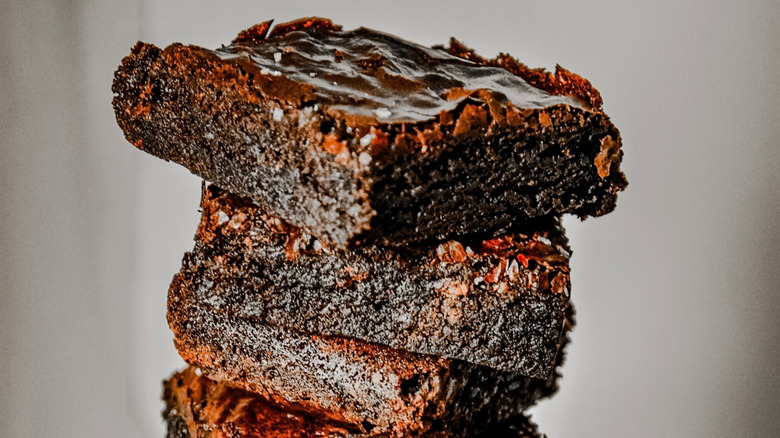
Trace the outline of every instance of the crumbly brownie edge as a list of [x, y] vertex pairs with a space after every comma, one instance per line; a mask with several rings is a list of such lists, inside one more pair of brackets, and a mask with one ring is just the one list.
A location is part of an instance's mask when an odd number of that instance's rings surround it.
[[374, 212], [366, 200], [369, 181], [356, 180], [354, 169], [337, 163], [331, 154], [320, 147], [323, 137], [321, 130], [332, 124], [322, 113], [309, 107], [298, 109], [302, 102], [276, 101], [260, 94], [251, 81], [259, 79], [239, 64], [224, 62], [204, 49], [175, 44], [164, 50], [139, 42], [115, 74], [113, 102], [118, 122], [128, 140], [139, 149], [163, 159], [183, 165], [193, 173], [221, 185], [232, 192], [251, 197], [262, 206], [331, 241], [344, 242], [368, 227]]

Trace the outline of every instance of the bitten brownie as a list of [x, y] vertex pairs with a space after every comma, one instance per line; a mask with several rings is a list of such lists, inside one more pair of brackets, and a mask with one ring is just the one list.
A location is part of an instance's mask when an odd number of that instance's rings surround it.
[[175, 43], [164, 50], [139, 41], [115, 73], [113, 102], [117, 120], [129, 142], [146, 152], [177, 163], [236, 194], [252, 198], [259, 206], [337, 247], [372, 241], [399, 246], [423, 240], [446, 240], [456, 236], [488, 236], [516, 230], [530, 218], [570, 212], [581, 217], [602, 215], [614, 209], [618, 192], [628, 184], [619, 167], [622, 156], [620, 134], [601, 108], [601, 97], [588, 81], [559, 67], [554, 74], [527, 67], [508, 55], [485, 60], [453, 39], [449, 48], [423, 46], [366, 28], [347, 31], [325, 19], [312, 18], [274, 26], [267, 22], [244, 31], [229, 45], [213, 50]]
[[[235, 387], [223, 382], [215, 382], [200, 374], [196, 368], [190, 367], [171, 376], [164, 384], [164, 399], [166, 406], [163, 415], [168, 427], [167, 438], [300, 438], [343, 437], [366, 438], [379, 435], [361, 433], [304, 413], [285, 411], [271, 404], [258, 395]], [[485, 434], [483, 438], [541, 438], [535, 425], [525, 416], [519, 416]], [[450, 432], [445, 426], [444, 430], [422, 433], [421, 438], [447, 438], [461, 435]]]
[[305, 232], [265, 213], [247, 198], [238, 197], [212, 185], [202, 189], [202, 219], [197, 231], [195, 248], [183, 258], [182, 275], [208, 285], [208, 289], [195, 292], [209, 296], [208, 302], [219, 301], [237, 317], [268, 325], [292, 328], [309, 333], [352, 337], [414, 352], [442, 356], [541, 378], [549, 376], [553, 369], [569, 297], [569, 250], [563, 229], [555, 218], [540, 222], [523, 234], [504, 235], [485, 241], [455, 242], [395, 249], [370, 245], [347, 249], [333, 249]]
[[[180, 272], [174, 279], [168, 296], [168, 322], [174, 334], [174, 343], [182, 358], [215, 380], [232, 382], [273, 402], [286, 410], [316, 412], [329, 420], [356, 430], [391, 436], [408, 436], [447, 426], [466, 434], [478, 432], [520, 414], [538, 399], [552, 394], [556, 388], [557, 372], [545, 379], [538, 379], [454, 360], [403, 351], [376, 344], [343, 337], [305, 334], [292, 329], [261, 324], [243, 316], [234, 304], [213, 293], [216, 285], [201, 268]], [[571, 323], [567, 324], [559, 342], [563, 342]], [[559, 352], [558, 365], [564, 353]]]

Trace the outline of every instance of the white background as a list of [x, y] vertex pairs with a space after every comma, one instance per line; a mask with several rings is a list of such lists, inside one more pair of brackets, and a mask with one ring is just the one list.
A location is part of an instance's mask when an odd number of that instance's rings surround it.
[[780, 437], [779, 295], [780, 126], [780, 7], [776, 1], [637, 1], [455, 2], [395, 1], [274, 2], [138, 1], [2, 1], [0, 8], [0, 112], [0, 437], [162, 437], [160, 381], [181, 365], [165, 322], [165, 294], [185, 250], [191, 247], [198, 216], [199, 180], [183, 169], [141, 153], [126, 143], [113, 118], [110, 87], [113, 71], [138, 38], [162, 46], [178, 40], [214, 48], [231, 40], [239, 30], [273, 17], [280, 21], [311, 15], [327, 16], [349, 28], [365, 25], [426, 44], [445, 43], [454, 35], [487, 57], [506, 51], [532, 66], [553, 67], [556, 62], [590, 79], [606, 99], [604, 108], [623, 133], [625, 156], [623, 168], [631, 183], [613, 214], [581, 223], [568, 218], [573, 258], [573, 296], [579, 318], [559, 395], [534, 409], [534, 418], [550, 437]]

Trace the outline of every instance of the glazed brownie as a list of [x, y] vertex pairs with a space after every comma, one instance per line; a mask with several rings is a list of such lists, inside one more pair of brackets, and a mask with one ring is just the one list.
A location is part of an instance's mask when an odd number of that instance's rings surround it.
[[569, 212], [582, 217], [606, 214], [614, 209], [618, 192], [628, 184], [619, 167], [622, 156], [620, 134], [601, 108], [601, 97], [588, 81], [559, 67], [554, 74], [527, 67], [508, 55], [485, 60], [453, 39], [449, 48], [426, 47], [366, 28], [347, 31], [325, 19], [312, 18], [278, 25], [271, 30], [269, 21], [242, 32], [230, 45], [213, 50], [176, 43], [163, 50], [139, 41], [115, 73], [113, 103], [118, 123], [131, 143], [146, 152], [177, 163], [236, 194], [252, 198], [261, 207], [329, 243], [339, 246], [372, 241], [399, 246], [422, 240], [446, 240], [456, 236], [489, 236], [515, 230], [530, 218]]
[[[164, 384], [164, 399], [166, 406], [163, 415], [168, 427], [167, 438], [272, 438], [375, 437], [380, 435], [361, 433], [304, 413], [286, 411], [275, 406], [256, 394], [232, 386], [224, 382], [215, 382], [200, 374], [198, 369], [190, 367], [171, 376]], [[524, 416], [520, 416], [484, 435], [484, 437], [529, 438], [540, 437], [535, 425]], [[445, 438], [459, 435], [445, 430], [428, 432], [420, 436], [427, 438]]]
[[485, 241], [446, 243], [395, 249], [371, 245], [347, 249], [330, 248], [318, 239], [265, 213], [247, 198], [238, 197], [212, 185], [204, 188], [201, 202], [202, 214], [194, 250], [183, 257], [182, 275], [210, 285], [208, 290], [197, 291], [202, 299], [217, 300], [235, 316], [262, 324], [292, 328], [310, 333], [352, 337], [418, 353], [437, 355], [537, 377], [547, 377], [552, 372], [569, 299], [569, 248], [559, 221], [550, 219], [537, 223], [524, 234], [505, 235]]
[[201, 268], [178, 273], [170, 289], [168, 300], [168, 322], [174, 334], [174, 343], [182, 358], [215, 380], [232, 382], [289, 410], [320, 413], [322, 417], [355, 430], [391, 436], [411, 436], [447, 426], [466, 434], [479, 431], [517, 415], [540, 398], [551, 395], [556, 389], [557, 372], [545, 379], [533, 378], [455, 360], [398, 350], [377, 344], [343, 337], [307, 334], [291, 329], [266, 325], [238, 315], [231, 303], [211, 292], [216, 287]]

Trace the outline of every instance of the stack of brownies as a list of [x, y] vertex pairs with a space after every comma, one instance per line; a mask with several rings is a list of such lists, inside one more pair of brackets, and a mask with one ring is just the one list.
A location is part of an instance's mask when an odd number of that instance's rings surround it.
[[554, 74], [529, 68], [507, 55], [485, 60], [453, 39], [449, 47], [425, 47], [370, 29], [345, 30], [325, 19], [311, 18], [274, 26], [268, 21], [241, 32], [231, 44], [214, 50], [176, 44], [163, 49], [139, 42], [117, 70], [113, 87], [116, 117], [128, 140], [139, 149], [182, 165], [205, 179], [195, 248], [186, 255], [168, 293], [168, 319], [178, 351], [191, 366], [164, 382], [168, 437], [225, 437], [418, 436], [423, 437], [540, 436], [523, 413], [530, 405], [554, 392], [568, 332], [572, 327], [568, 247], [560, 215], [597, 216], [610, 212], [627, 181], [620, 170], [620, 135], [601, 109], [601, 97], [588, 81], [559, 67]]

